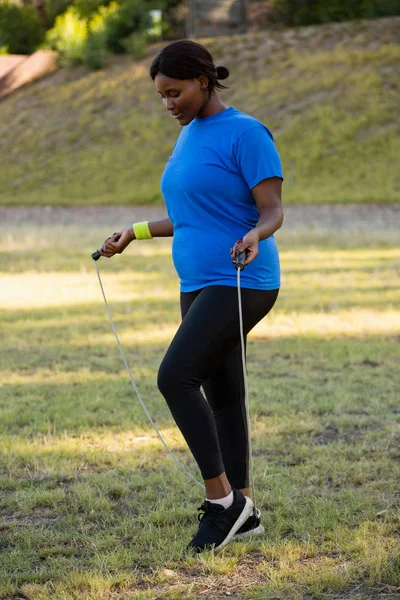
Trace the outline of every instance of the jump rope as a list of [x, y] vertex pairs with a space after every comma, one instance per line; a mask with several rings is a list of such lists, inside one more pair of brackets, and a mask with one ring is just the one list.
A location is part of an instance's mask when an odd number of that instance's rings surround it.
[[[244, 267], [244, 263], [246, 256], [246, 251], [237, 254], [237, 260], [235, 266], [237, 273], [238, 306], [239, 310], [239, 320], [241, 347], [242, 364], [244, 385], [246, 414], [248, 434], [249, 460], [249, 475], [255, 514], [257, 514], [253, 474], [253, 467], [251, 437], [250, 426], [247, 377], [245, 361], [245, 351], [241, 294], [240, 281], [240, 274]], [[102, 255], [96, 250], [92, 255], [105, 305], [112, 329], [116, 339], [121, 355], [132, 385], [135, 392], [150, 422], [168, 453], [169, 453], [180, 469], [186, 473], [194, 482], [204, 490], [205, 486], [192, 475], [180, 462], [169, 448], [161, 435], [148, 410], [141, 396], [138, 388], [134, 380], [121, 345], [105, 294], [100, 275], [97, 262]], [[101, 251], [105, 251], [102, 245]]]

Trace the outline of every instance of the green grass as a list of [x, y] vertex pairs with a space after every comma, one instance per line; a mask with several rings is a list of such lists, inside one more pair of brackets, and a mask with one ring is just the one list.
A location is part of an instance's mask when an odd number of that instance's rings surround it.
[[[341, 36], [337, 25], [333, 36], [330, 26], [309, 28], [293, 30], [292, 37], [298, 37], [295, 47], [285, 43], [284, 32], [264, 32], [254, 35], [204, 40], [214, 55], [216, 62], [230, 67], [229, 90], [220, 94], [226, 103], [254, 116], [271, 128], [281, 155], [285, 177], [284, 194], [286, 203], [371, 202], [395, 202], [399, 201], [400, 179], [398, 169], [393, 168], [400, 152], [399, 139], [398, 97], [399, 87], [398, 66], [400, 55], [399, 46], [386, 40], [385, 35], [377, 35], [374, 22], [354, 23], [353, 30], [346, 23]], [[14, 94], [0, 104], [0, 205], [94, 205], [163, 203], [158, 181], [181, 128], [165, 111], [149, 75], [149, 64], [159, 47], [153, 47], [145, 60], [135, 63], [123, 58], [101, 72], [89, 73], [83, 68], [61, 71]], [[250, 55], [244, 50], [248, 41], [256, 44]], [[318, 50], [309, 42], [314, 35], [319, 37]]]
[[[0, 599], [24, 597], [30, 600], [156, 600], [221, 600], [229, 590], [235, 599], [314, 600], [396, 598], [400, 590], [399, 517], [399, 463], [398, 344], [400, 332], [399, 251], [395, 234], [345, 235], [328, 236], [317, 232], [278, 232], [283, 272], [282, 291], [273, 312], [250, 334], [248, 352], [250, 407], [256, 493], [267, 534], [252, 541], [231, 543], [221, 552], [188, 557], [183, 550], [197, 526], [196, 511], [204, 495], [176, 466], [155, 434], [132, 390], [109, 325], [90, 255], [104, 232], [70, 226], [50, 230], [21, 226], [17, 234], [9, 233], [0, 253], [0, 300], [2, 340], [0, 404]], [[179, 323], [178, 284], [171, 261], [169, 240], [153, 240], [130, 247], [122, 256], [99, 263], [111, 309], [135, 379], [161, 434], [182, 463], [198, 478], [199, 471], [156, 386], [157, 368]]]

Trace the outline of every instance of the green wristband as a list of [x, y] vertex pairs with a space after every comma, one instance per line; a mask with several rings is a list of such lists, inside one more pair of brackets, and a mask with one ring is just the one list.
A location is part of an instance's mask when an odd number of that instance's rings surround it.
[[149, 228], [148, 222], [146, 221], [146, 222], [133, 223], [133, 229], [136, 239], [139, 240], [152, 239], [152, 235]]

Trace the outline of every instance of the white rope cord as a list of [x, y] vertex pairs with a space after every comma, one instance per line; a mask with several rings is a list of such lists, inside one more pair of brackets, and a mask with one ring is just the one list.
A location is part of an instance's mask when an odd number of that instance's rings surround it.
[[191, 474], [178, 460], [169, 448], [163, 439], [157, 427], [151, 417], [142, 399], [139, 391], [134, 381], [128, 364], [121, 346], [111, 314], [108, 305], [104, 291], [98, 267], [96, 261], [94, 261], [102, 293], [112, 329], [116, 338], [119, 349], [124, 363], [130, 378], [132, 385], [141, 404], [150, 422], [164, 446], [173, 459], [182, 470], [198, 485], [205, 490], [205, 486], [194, 477]]
[[[194, 477], [191, 474], [179, 461], [168, 447], [151, 417], [137, 387], [132, 375], [121, 345], [119, 339], [111, 314], [105, 294], [101, 279], [99, 270], [95, 259], [94, 262], [101, 290], [112, 329], [114, 334], [125, 366], [130, 378], [133, 388], [150, 422], [168, 453], [169, 453], [180, 469], [182, 469], [195, 483], [203, 489], [205, 489], [204, 485]], [[247, 422], [249, 450], [249, 461], [250, 479], [253, 498], [254, 508], [255, 510], [255, 495], [253, 475], [252, 449], [251, 445], [250, 424], [248, 400], [248, 393], [247, 378], [245, 360], [245, 351], [243, 329], [243, 323], [240, 287], [240, 269], [237, 269], [237, 276], [238, 299], [242, 360], [245, 396], [245, 401]]]
[[254, 511], [256, 514], [255, 490], [254, 486], [253, 471], [252, 449], [251, 438], [250, 421], [249, 410], [248, 391], [246, 367], [245, 356], [245, 348], [243, 328], [242, 301], [241, 303], [240, 275], [241, 269], [237, 268], [237, 284], [238, 296], [239, 318], [240, 328], [241, 348], [242, 360], [243, 376], [245, 396], [246, 415], [247, 419], [248, 439], [249, 463], [249, 469], [250, 483], [252, 495], [252, 499], [254, 504]]

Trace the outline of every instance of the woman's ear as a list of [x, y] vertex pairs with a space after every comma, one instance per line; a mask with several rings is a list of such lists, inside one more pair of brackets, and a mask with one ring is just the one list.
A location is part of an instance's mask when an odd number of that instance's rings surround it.
[[198, 78], [200, 85], [201, 89], [207, 89], [209, 81], [207, 76], [203, 75], [202, 75], [198, 77]]

